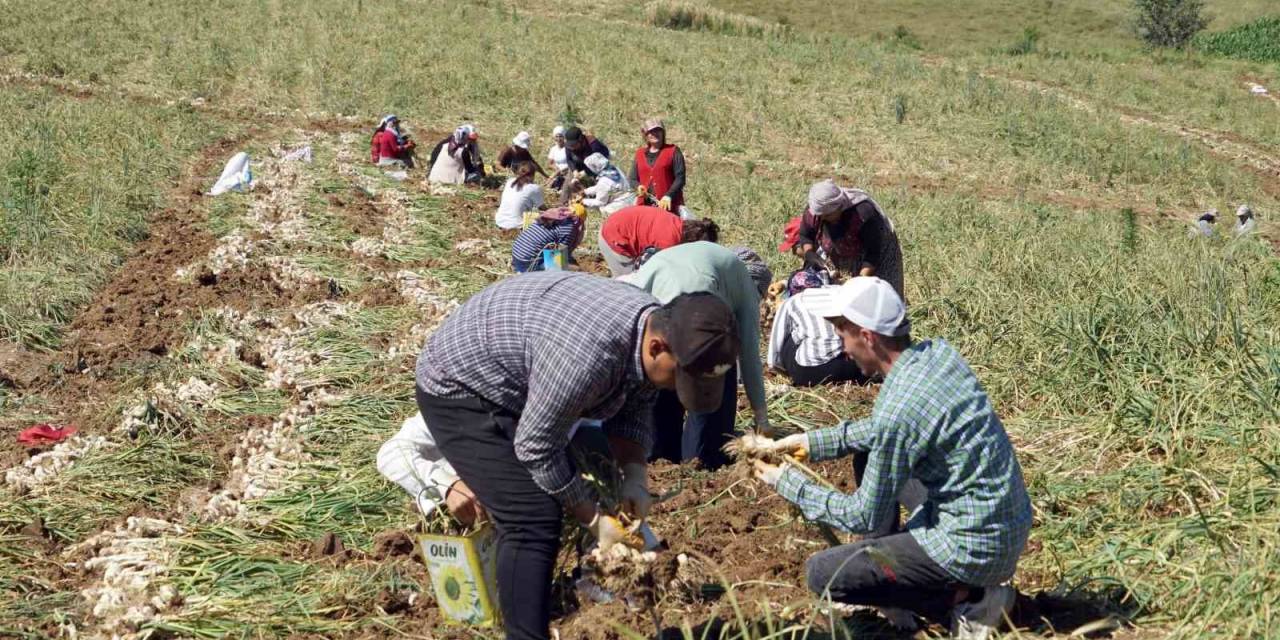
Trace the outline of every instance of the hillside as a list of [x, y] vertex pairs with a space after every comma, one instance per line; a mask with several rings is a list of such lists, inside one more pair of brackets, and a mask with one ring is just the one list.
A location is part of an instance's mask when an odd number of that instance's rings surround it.
[[[808, 183], [826, 176], [870, 190], [891, 216], [903, 241], [907, 294], [916, 333], [946, 338], [974, 365], [1018, 449], [1037, 517], [1017, 578], [1028, 634], [1051, 634], [1104, 618], [1116, 637], [1260, 637], [1275, 627], [1280, 570], [1280, 264], [1273, 253], [1280, 234], [1280, 66], [1194, 53], [1146, 51], [1125, 32], [1122, 2], [964, 3], [859, 3], [716, 1], [718, 8], [775, 25], [758, 37], [652, 27], [642, 6], [612, 2], [242, 2], [71, 5], [33, 0], [0, 13], [0, 428], [7, 438], [0, 512], [0, 636], [305, 637], [446, 636], [425, 585], [426, 571], [406, 553], [403, 537], [420, 525], [408, 497], [373, 468], [376, 449], [412, 411], [412, 363], [424, 339], [448, 310], [509, 272], [509, 239], [491, 226], [496, 191], [428, 189], [417, 174], [401, 183], [368, 164], [368, 136], [382, 113], [397, 112], [421, 141], [437, 141], [461, 122], [476, 122], [488, 159], [519, 130], [530, 130], [540, 151], [566, 111], [623, 153], [639, 144], [640, 119], [660, 113], [690, 162], [689, 205], [723, 225], [725, 245], [752, 245], [782, 275], [799, 263], [775, 251], [783, 223], [802, 209]], [[708, 579], [730, 588], [724, 599], [664, 600], [658, 614], [666, 632], [725, 630], [725, 637], [883, 637], [890, 632], [872, 615], [839, 623], [802, 589], [803, 559], [822, 545], [821, 536], [753, 483], [684, 466], [659, 468], [655, 484], [682, 493], [659, 508], [653, 525], [678, 551], [704, 555]], [[770, 388], [774, 423], [806, 428], [867, 414], [875, 389], [793, 390], [777, 378]], [[617, 603], [577, 609], [566, 600], [561, 637], [622, 637], [620, 627], [647, 635], [652, 620]], [[1208, 207], [1228, 213], [1244, 202], [1260, 213], [1260, 234], [1244, 240], [1187, 238], [1186, 225]], [[77, 424], [81, 435], [39, 459], [12, 441], [21, 429], [39, 423]], [[234, 151], [252, 155], [257, 186], [250, 193], [203, 196]], [[1272, 7], [1260, 1], [1210, 3], [1213, 31], [1253, 21]], [[311, 144], [315, 163], [286, 162], [283, 151]], [[593, 230], [579, 254], [596, 271]], [[826, 468], [847, 488], [847, 466]]]

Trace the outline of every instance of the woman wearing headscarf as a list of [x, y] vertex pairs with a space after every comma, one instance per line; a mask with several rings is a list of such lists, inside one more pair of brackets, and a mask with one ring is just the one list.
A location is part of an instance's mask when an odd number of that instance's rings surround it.
[[381, 166], [403, 166], [409, 168], [413, 167], [413, 153], [416, 145], [409, 135], [404, 133], [400, 129], [398, 117], [392, 113], [382, 118], [371, 139], [371, 161], [375, 164]]
[[541, 185], [533, 181], [533, 164], [529, 162], [521, 162], [514, 165], [515, 176], [507, 181], [502, 194], [499, 207], [495, 215], [495, 223], [499, 228], [507, 230], [522, 228], [524, 219], [524, 212], [542, 209], [544, 198]]
[[840, 277], [875, 276], [887, 281], [904, 300], [901, 248], [892, 222], [878, 205], [864, 190], [840, 187], [828, 179], [815, 183], [809, 190], [808, 207], [799, 221], [798, 227], [780, 247], [783, 251], [790, 249], [803, 258], [806, 265], [828, 270]]
[[583, 219], [567, 208], [561, 207], [544, 211], [534, 222], [520, 232], [513, 242], [511, 264], [514, 271], [518, 273], [543, 270], [542, 253], [543, 248], [554, 247], [564, 249], [567, 261], [571, 264], [577, 264], [572, 255], [583, 237], [584, 227]]
[[608, 158], [596, 152], [586, 158], [585, 165], [597, 175], [596, 184], [585, 188], [583, 206], [599, 209], [606, 218], [621, 209], [632, 204], [634, 198], [628, 180]]
[[[565, 136], [565, 127], [557, 125], [553, 130], [553, 145], [548, 149], [547, 158], [550, 164], [558, 174], [562, 174], [569, 169]], [[559, 184], [553, 184], [552, 188], [558, 188]]]
[[462, 184], [469, 181], [477, 181], [485, 176], [483, 162], [478, 145], [478, 133], [473, 125], [465, 124], [460, 126], [447, 138], [436, 145], [431, 158], [431, 170], [427, 181], [437, 184]]
[[643, 122], [642, 133], [645, 139], [645, 145], [637, 149], [630, 175], [632, 182], [645, 187], [647, 195], [655, 200], [659, 208], [688, 217], [687, 211], [681, 211], [684, 203], [683, 192], [686, 180], [686, 170], [685, 159], [679, 147], [667, 143], [664, 122], [660, 119], [652, 118]]

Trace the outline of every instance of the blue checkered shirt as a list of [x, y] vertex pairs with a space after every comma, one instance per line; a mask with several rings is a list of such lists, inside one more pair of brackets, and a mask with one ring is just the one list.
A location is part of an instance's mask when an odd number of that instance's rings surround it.
[[651, 410], [656, 390], [646, 379], [641, 358], [643, 329], [650, 313], [659, 306], [655, 297], [625, 283], [581, 273], [556, 271], [521, 274], [490, 286], [456, 309], [429, 339], [416, 364], [416, 382], [426, 394], [444, 398], [479, 397], [520, 414], [514, 440], [515, 456], [528, 467], [536, 483], [567, 507], [596, 497], [575, 469], [568, 452], [571, 427], [580, 418], [604, 420], [605, 432], [640, 443], [648, 452], [653, 440]]
[[807, 519], [823, 521], [852, 533], [867, 533], [898, 513], [897, 495], [910, 478], [920, 479], [930, 495], [906, 526], [927, 554], [959, 582], [987, 587], [1010, 579], [1025, 545], [1032, 521], [1032, 512], [1022, 474], [1009, 439], [978, 380], [961, 355], [944, 340], [917, 343], [901, 355], [886, 378], [869, 418], [809, 432], [810, 460], [819, 461], [861, 452], [870, 452], [862, 483], [853, 494], [844, 494], [819, 485], [794, 468], [784, 467], [776, 491], [800, 507]]

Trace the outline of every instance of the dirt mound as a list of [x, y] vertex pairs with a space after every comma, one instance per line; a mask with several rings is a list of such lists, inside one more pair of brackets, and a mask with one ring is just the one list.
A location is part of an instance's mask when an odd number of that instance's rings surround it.
[[[661, 576], [659, 609], [662, 635], [678, 634], [678, 629], [686, 624], [693, 628], [716, 628], [734, 618], [734, 603], [751, 613], [769, 608], [773, 616], [793, 617], [797, 621], [806, 621], [808, 593], [804, 585], [804, 562], [809, 555], [826, 547], [817, 528], [801, 521], [787, 502], [754, 481], [741, 479], [726, 471], [705, 472], [688, 465], [657, 464], [653, 469], [655, 486], [680, 490], [673, 498], [655, 507], [649, 523], [670, 548], [660, 553], [655, 571]], [[616, 600], [607, 604], [583, 603], [556, 623], [563, 638], [623, 638], [620, 627], [651, 636], [657, 632], [652, 614]], [[668, 582], [676, 573], [674, 561], [682, 555], [698, 566], [697, 577], [674, 586]], [[828, 478], [848, 488], [853, 472], [848, 464], [835, 462], [822, 467]]]

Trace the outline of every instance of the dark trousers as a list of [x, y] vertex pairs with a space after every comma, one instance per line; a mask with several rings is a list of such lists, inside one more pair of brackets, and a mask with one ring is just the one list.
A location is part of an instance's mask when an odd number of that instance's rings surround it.
[[[927, 555], [910, 533], [904, 532], [896, 511], [894, 516], [860, 541], [826, 550], [811, 556], [806, 563], [806, 578], [808, 586], [813, 592], [843, 603], [906, 609], [940, 624], [947, 624], [957, 588], [961, 586], [940, 566]], [[898, 496], [899, 503], [910, 513], [921, 506], [927, 498], [927, 490], [922, 483], [913, 479], [906, 484]], [[854, 455], [855, 476], [861, 485], [868, 457], [865, 452]]]
[[779, 354], [782, 367], [792, 379], [793, 385], [802, 387], [813, 386], [830, 383], [849, 382], [864, 384], [868, 379], [853, 360], [842, 355], [832, 360], [817, 366], [807, 366], [798, 364], [796, 360], [797, 346], [789, 334], [784, 340]]
[[479, 398], [445, 399], [432, 396], [416, 389], [417, 404], [441, 451], [462, 479], [473, 491], [495, 524], [497, 535], [497, 555], [496, 572], [499, 602], [508, 639], [545, 639], [550, 637], [549, 631], [552, 578], [562, 530], [562, 506], [536, 484], [527, 468], [516, 458], [513, 441], [519, 415]]
[[737, 371], [735, 366], [725, 375], [725, 384], [720, 407], [713, 412], [701, 413], [686, 412], [675, 391], [659, 391], [653, 410], [653, 422], [655, 430], [655, 440], [651, 460], [664, 459], [676, 462], [697, 458], [706, 469], [716, 469], [728, 464], [729, 460], [722, 448], [734, 437], [737, 397]]

